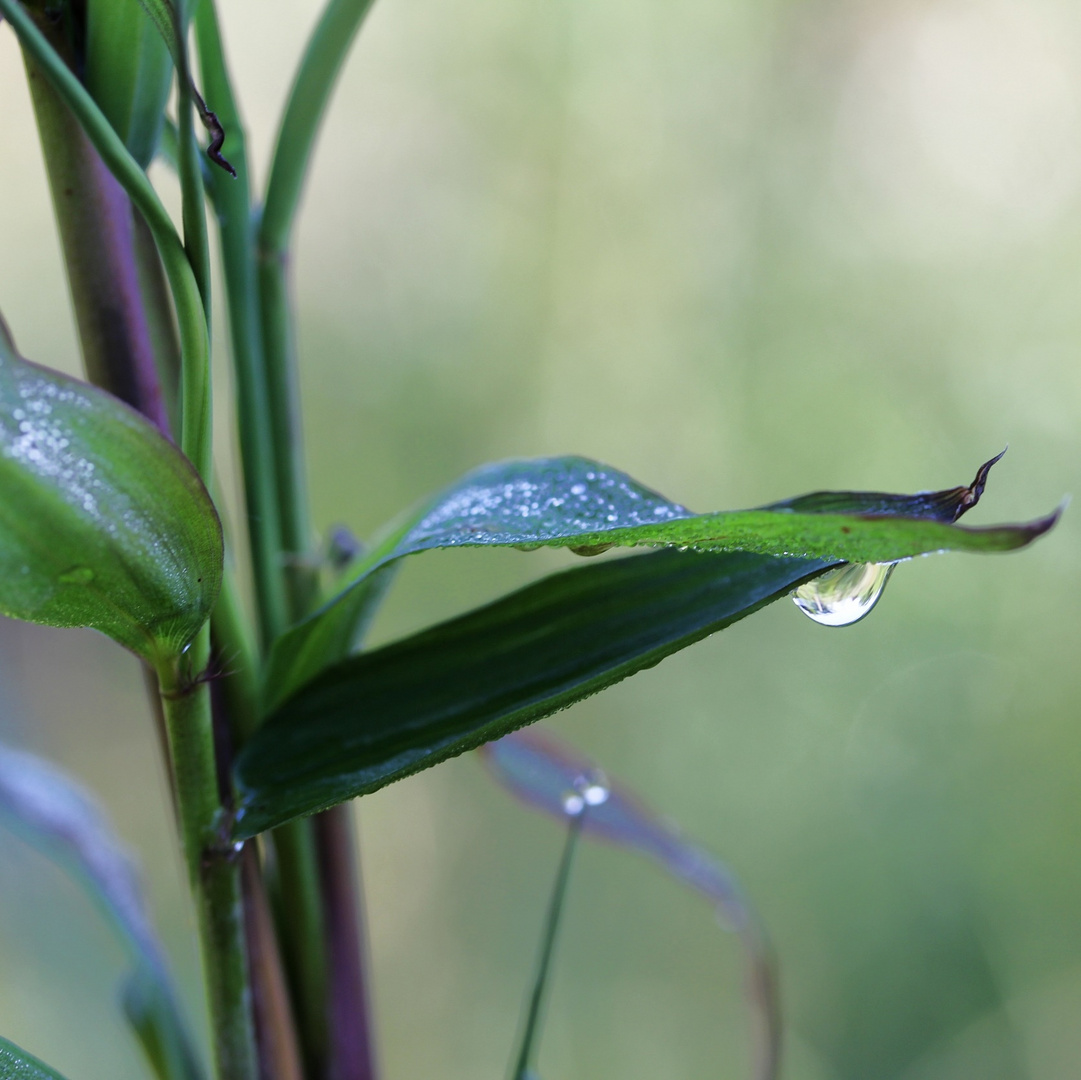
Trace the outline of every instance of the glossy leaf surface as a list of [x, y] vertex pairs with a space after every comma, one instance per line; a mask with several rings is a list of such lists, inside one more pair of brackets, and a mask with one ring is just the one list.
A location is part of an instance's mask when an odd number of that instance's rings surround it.
[[0, 1037], [0, 1080], [65, 1080], [60, 1074], [4, 1038]]
[[95, 627], [150, 661], [180, 653], [206, 620], [220, 588], [223, 555], [221, 527], [207, 491], [185, 457], [140, 415], [101, 390], [22, 359], [0, 341], [0, 614], [46, 625]]
[[324, 668], [347, 655], [353, 645], [355, 623], [365, 601], [356, 592], [372, 571], [404, 556], [430, 549], [467, 546], [564, 547], [583, 555], [598, 554], [611, 547], [670, 546], [709, 552], [744, 552], [850, 562], [890, 562], [936, 551], [1004, 551], [1023, 546], [1053, 525], [1056, 514], [1024, 525], [968, 529], [951, 524], [980, 499], [993, 459], [981, 467], [972, 485], [916, 495], [849, 492], [818, 492], [757, 509], [696, 515], [616, 470], [580, 457], [505, 462], [477, 469], [397, 525], [358, 562], [336, 597], [274, 643], [266, 685], [266, 707], [272, 710]]
[[718, 555], [663, 551], [558, 573], [487, 606], [403, 640], [341, 662], [292, 698], [256, 732], [238, 757], [235, 772], [241, 802], [236, 835], [245, 837], [380, 787], [566, 707], [646, 667], [771, 602], [829, 564], [823, 562], [740, 553]]

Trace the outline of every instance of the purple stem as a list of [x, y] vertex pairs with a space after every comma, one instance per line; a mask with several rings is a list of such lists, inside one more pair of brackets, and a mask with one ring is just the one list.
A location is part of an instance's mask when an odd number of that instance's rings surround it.
[[347, 803], [320, 814], [314, 820], [318, 857], [323, 894], [327, 963], [328, 1041], [327, 1080], [375, 1080], [378, 1074], [371, 1027], [371, 1005], [365, 973], [368, 968], [362, 897], [358, 882], [351, 811]]

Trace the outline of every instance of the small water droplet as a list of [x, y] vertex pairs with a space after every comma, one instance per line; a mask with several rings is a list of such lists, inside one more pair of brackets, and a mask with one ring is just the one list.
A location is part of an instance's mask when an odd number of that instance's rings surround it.
[[564, 811], [568, 816], [575, 817], [582, 813], [586, 805], [585, 799], [576, 791], [565, 792], [562, 798], [562, 802]]
[[794, 603], [810, 618], [821, 625], [836, 627], [851, 625], [866, 616], [877, 603], [896, 564], [892, 563], [850, 563], [830, 571], [796, 589], [793, 595]]
[[83, 566], [76, 566], [60, 574], [58, 579], [61, 584], [74, 585], [88, 585], [93, 581], [95, 576], [94, 572], [91, 568]]
[[580, 795], [586, 806], [599, 806], [608, 800], [610, 792], [607, 779], [601, 769], [592, 769], [591, 771], [576, 778], [574, 785], [576, 792]]

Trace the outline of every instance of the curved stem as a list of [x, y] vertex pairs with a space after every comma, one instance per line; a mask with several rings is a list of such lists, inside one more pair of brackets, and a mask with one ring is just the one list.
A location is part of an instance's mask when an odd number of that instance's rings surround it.
[[301, 193], [308, 170], [317, 134], [335, 83], [356, 34], [373, 0], [330, 0], [323, 12], [302, 58], [280, 127], [259, 230], [259, 275], [267, 383], [271, 408], [282, 531], [282, 549], [288, 561], [285, 566], [294, 620], [306, 614], [315, 594], [314, 575], [306, 569], [304, 557], [310, 542], [305, 466], [301, 447], [299, 401], [295, 355], [295, 331], [289, 299], [288, 270], [290, 242]]
[[194, 273], [202, 301], [208, 329], [211, 321], [210, 264], [209, 245], [205, 213], [203, 181], [199, 149], [195, 139], [193, 90], [187, 42], [189, 17], [186, 0], [177, 0], [179, 14], [175, 24], [177, 69], [178, 167], [182, 196], [182, 215], [185, 250]]
[[158, 247], [176, 307], [182, 358], [182, 424], [181, 447], [205, 480], [209, 477], [211, 442], [209, 364], [209, 342], [205, 315], [195, 275], [171, 220], [149, 180], [78, 79], [50, 45], [28, 12], [17, 0], [0, 0], [0, 10], [16, 33], [24, 50], [34, 59], [70, 109], [100, 156], [144, 217]]
[[279, 131], [273, 163], [268, 184], [260, 232], [260, 246], [264, 252], [284, 253], [288, 247], [301, 191], [309, 166], [314, 143], [333, 88], [357, 31], [374, 0], [330, 0], [324, 10], [308, 44], [293, 84]]

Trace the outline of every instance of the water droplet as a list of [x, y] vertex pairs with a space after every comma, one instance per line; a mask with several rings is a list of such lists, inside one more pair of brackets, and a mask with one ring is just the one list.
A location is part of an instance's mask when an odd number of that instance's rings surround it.
[[851, 625], [866, 616], [877, 603], [896, 564], [892, 563], [850, 563], [830, 571], [796, 589], [793, 598], [796, 605], [810, 618], [821, 625], [836, 627]]
[[575, 791], [565, 792], [562, 798], [563, 809], [566, 814], [573, 817], [579, 815], [584, 810], [586, 803], [582, 795]]
[[605, 543], [591, 545], [582, 545], [572, 546], [568, 549], [573, 554], [584, 557], [591, 557], [599, 555], [609, 550], [613, 545]]
[[58, 579], [61, 584], [74, 585], [88, 585], [93, 581], [95, 574], [91, 568], [83, 566], [76, 566], [60, 574]]

